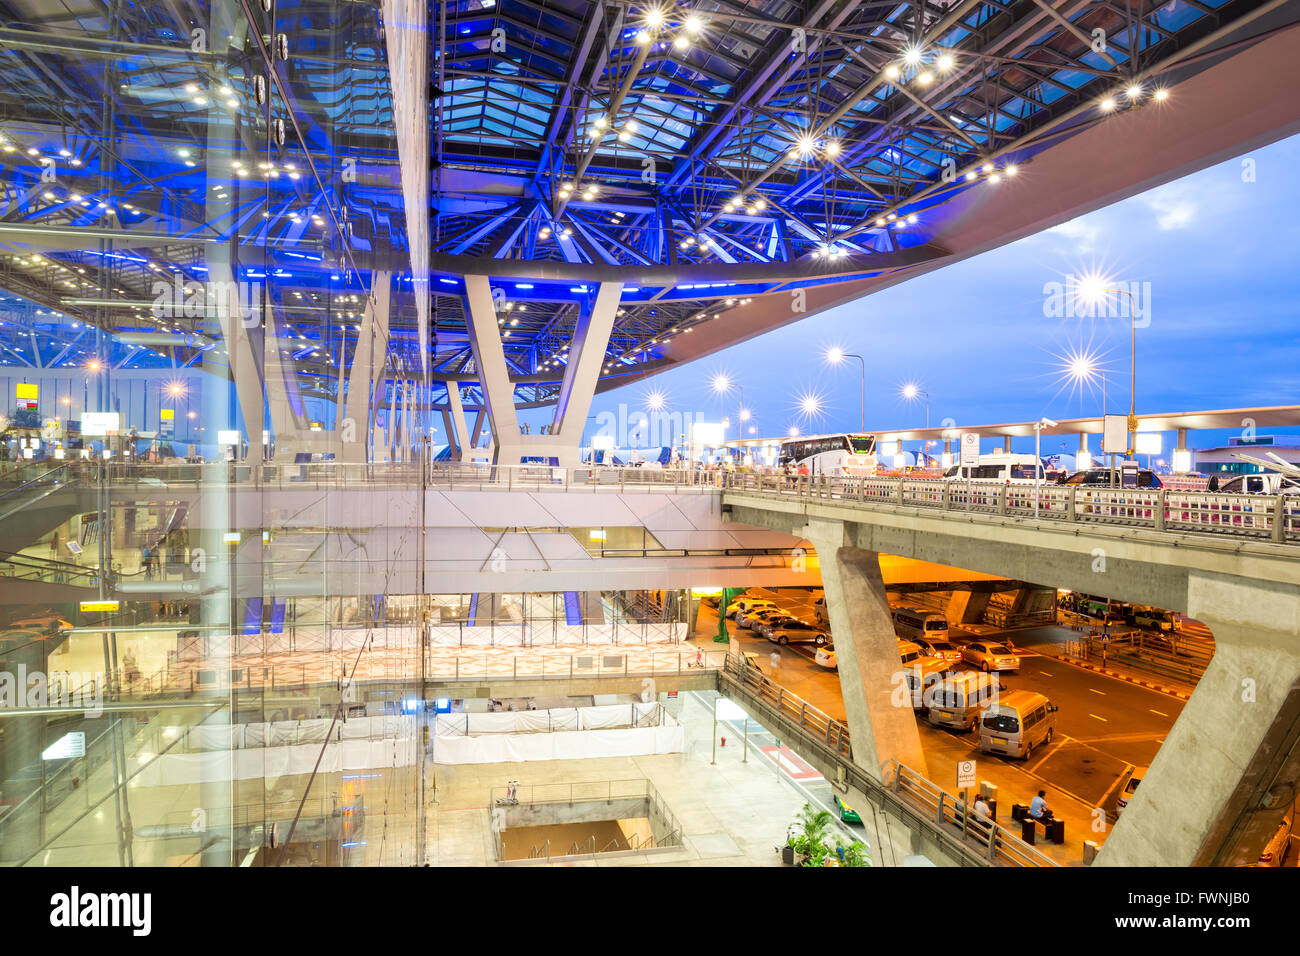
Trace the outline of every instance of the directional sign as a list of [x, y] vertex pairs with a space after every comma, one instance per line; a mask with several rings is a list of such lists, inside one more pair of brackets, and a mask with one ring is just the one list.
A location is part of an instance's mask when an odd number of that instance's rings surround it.
[[976, 784], [976, 761], [972, 760], [963, 760], [957, 762], [957, 785], [958, 789], [973, 788]]

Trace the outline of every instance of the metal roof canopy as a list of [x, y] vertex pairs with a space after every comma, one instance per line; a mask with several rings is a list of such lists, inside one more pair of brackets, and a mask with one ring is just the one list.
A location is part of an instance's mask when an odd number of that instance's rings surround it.
[[[1300, 427], [1300, 405], [1279, 406], [1138, 415], [1140, 431], [1199, 430], [1253, 427]], [[867, 430], [879, 439], [896, 440], [913, 440], [956, 439], [964, 432], [974, 432], [983, 437], [1009, 436], [1014, 437], [1033, 436], [1035, 422], [1015, 423], [910, 429]], [[1055, 427], [1043, 426], [1042, 435], [1102, 434], [1103, 422], [1100, 416], [1059, 421]], [[787, 437], [735, 440], [724, 442], [727, 447], [769, 446], [785, 441]], [[1127, 417], [1125, 413], [1119, 412], [1119, 417]]]

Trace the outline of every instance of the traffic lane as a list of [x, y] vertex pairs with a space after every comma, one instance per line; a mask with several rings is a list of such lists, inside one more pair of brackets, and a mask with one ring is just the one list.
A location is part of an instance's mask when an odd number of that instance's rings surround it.
[[1152, 756], [1180, 713], [1184, 702], [1168, 695], [1075, 666], [1054, 658], [1036, 655], [1023, 657], [1020, 671], [1004, 678], [1009, 690], [1024, 689], [1042, 693], [1058, 706], [1057, 731], [1081, 740], [1105, 743], [1100, 748], [1123, 758], [1125, 753], [1137, 753]]

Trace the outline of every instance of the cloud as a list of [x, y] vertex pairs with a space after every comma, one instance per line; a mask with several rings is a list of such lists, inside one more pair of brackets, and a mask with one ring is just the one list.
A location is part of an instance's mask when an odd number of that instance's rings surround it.
[[1080, 251], [1087, 251], [1091, 250], [1102, 233], [1104, 228], [1098, 216], [1085, 215], [1050, 228], [1047, 233], [1057, 235], [1076, 241]]
[[1195, 222], [1199, 208], [1198, 204], [1192, 197], [1192, 192], [1185, 183], [1177, 183], [1147, 194], [1141, 198], [1147, 206], [1155, 215], [1158, 228], [1167, 231], [1185, 228]]

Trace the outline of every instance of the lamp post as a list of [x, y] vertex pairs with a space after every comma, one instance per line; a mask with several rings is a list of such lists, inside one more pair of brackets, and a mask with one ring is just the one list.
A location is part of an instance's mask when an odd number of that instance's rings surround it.
[[865, 361], [862, 356], [851, 353], [847, 353], [835, 346], [826, 352], [826, 359], [829, 364], [836, 366], [842, 363], [844, 359], [850, 358], [858, 360], [861, 366], [861, 414], [860, 429], [861, 433], [865, 433]]
[[714, 391], [720, 395], [725, 395], [733, 386], [737, 389], [739, 400], [737, 420], [738, 434], [742, 440], [744, 436], [744, 423], [749, 417], [749, 412], [744, 408], [743, 387], [737, 382], [733, 382], [724, 374], [719, 374], [713, 379], [712, 386]]

